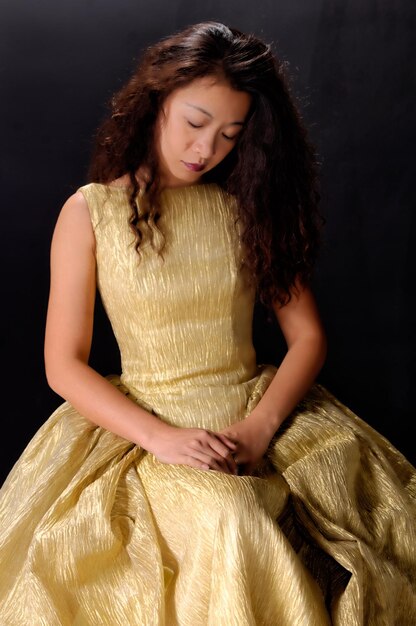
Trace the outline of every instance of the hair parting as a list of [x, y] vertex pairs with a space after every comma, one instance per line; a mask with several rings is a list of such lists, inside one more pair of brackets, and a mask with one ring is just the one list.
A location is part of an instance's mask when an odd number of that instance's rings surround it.
[[[236, 198], [240, 220], [243, 226], [242, 239], [245, 249], [244, 263], [255, 286], [258, 300], [269, 308], [274, 304], [285, 305], [296, 287], [310, 282], [321, 242], [321, 229], [325, 221], [319, 210], [320, 197], [317, 156], [291, 91], [284, 64], [273, 53], [270, 46], [254, 36], [217, 22], [205, 22], [193, 25], [147, 48], [131, 78], [111, 99], [109, 114], [97, 129], [88, 174], [90, 182], [108, 183], [127, 173], [131, 184], [129, 200], [132, 209], [130, 226], [136, 237], [135, 248], [139, 256], [142, 242], [147, 238], [157, 253], [162, 255], [165, 238], [157, 224], [161, 214], [160, 191], [160, 175], [154, 146], [157, 120], [163, 104], [169, 94], [199, 78], [211, 76], [227, 81], [232, 88], [252, 95], [252, 104], [244, 127], [233, 149], [222, 162], [202, 176], [201, 182], [215, 182]], [[139, 168], [149, 173], [141, 189], [135, 175]]]

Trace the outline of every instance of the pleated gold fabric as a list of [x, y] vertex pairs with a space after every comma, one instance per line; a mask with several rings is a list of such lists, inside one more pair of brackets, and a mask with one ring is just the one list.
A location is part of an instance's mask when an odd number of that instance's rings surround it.
[[[143, 449], [89, 422], [67, 402], [62, 403], [31, 440], [0, 491], [0, 626], [326, 626], [412, 626], [416, 625], [416, 470], [389, 442], [316, 383], [273, 438], [264, 463], [255, 476], [237, 476], [162, 463]], [[219, 429], [247, 415], [260, 399], [276, 371], [273, 365], [257, 364], [252, 341], [253, 291], [246, 286], [235, 201], [213, 183], [163, 191], [160, 225], [167, 239], [162, 261], [147, 242], [139, 265], [129, 224], [128, 189], [92, 183], [79, 188], [88, 201], [97, 244], [97, 283], [120, 349], [123, 373], [107, 377], [120, 391], [167, 422], [180, 426]]]

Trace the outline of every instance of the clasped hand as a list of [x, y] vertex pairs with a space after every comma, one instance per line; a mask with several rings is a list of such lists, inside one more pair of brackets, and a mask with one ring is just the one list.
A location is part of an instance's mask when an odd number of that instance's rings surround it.
[[250, 414], [245, 418], [217, 432], [201, 428], [182, 428], [169, 425], [164, 422], [162, 430], [158, 434], [153, 445], [149, 446], [148, 450], [153, 453], [158, 460], [164, 463], [179, 464], [184, 464], [203, 470], [215, 470], [233, 474], [252, 474], [268, 447], [273, 433], [263, 425], [261, 420], [255, 414]]

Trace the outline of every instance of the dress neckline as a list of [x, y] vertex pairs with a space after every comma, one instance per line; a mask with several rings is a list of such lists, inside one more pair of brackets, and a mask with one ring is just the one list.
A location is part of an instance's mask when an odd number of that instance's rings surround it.
[[[188, 190], [193, 190], [213, 188], [219, 188], [218, 184], [214, 182], [208, 183], [197, 183], [190, 185], [186, 185], [174, 187], [168, 187], [161, 190], [161, 195], [173, 193], [177, 193], [184, 192]], [[112, 185], [104, 183], [95, 183], [103, 186], [111, 190], [115, 189], [123, 191], [125, 193], [131, 190], [131, 186], [123, 185]]]

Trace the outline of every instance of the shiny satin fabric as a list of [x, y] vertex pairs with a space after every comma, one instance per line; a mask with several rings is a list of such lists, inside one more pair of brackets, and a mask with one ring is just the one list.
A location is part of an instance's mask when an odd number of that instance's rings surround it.
[[[315, 384], [273, 439], [265, 459], [255, 476], [237, 476], [162, 463], [139, 447], [89, 422], [65, 401], [42, 426], [15, 465], [0, 492], [0, 626], [122, 626], [326, 626], [410, 626], [416, 623], [416, 472], [399, 451], [322, 387]], [[254, 293], [246, 286], [234, 199], [212, 184], [163, 191], [160, 227], [167, 239], [162, 262], [147, 243], [139, 266], [128, 221], [130, 213], [127, 189], [92, 183], [80, 188], [88, 203], [97, 244], [97, 282], [120, 349], [123, 374], [107, 377], [120, 391], [167, 422], [180, 426], [219, 429], [247, 415], [258, 402], [276, 371], [273, 365], [257, 364], [251, 336]]]

